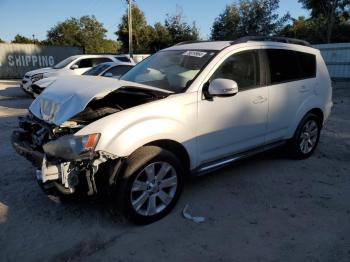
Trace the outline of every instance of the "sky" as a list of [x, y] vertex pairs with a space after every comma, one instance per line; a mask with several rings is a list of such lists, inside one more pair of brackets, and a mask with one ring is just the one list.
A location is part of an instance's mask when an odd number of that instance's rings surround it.
[[[42, 40], [46, 38], [46, 32], [57, 23], [71, 17], [79, 17], [85, 15], [94, 15], [104, 26], [108, 30], [107, 34], [107, 38], [116, 39], [115, 31], [127, 7], [126, 0], [0, 0], [0, 38], [6, 41], [11, 41], [17, 33], [31, 38], [34, 33], [36, 39]], [[135, 0], [135, 2], [145, 14], [147, 22], [152, 25], [159, 21], [163, 23], [167, 14], [175, 14], [177, 6], [181, 7], [187, 22], [191, 24], [194, 20], [199, 29], [201, 38], [206, 40], [210, 35], [210, 30], [214, 20], [224, 9], [226, 5], [236, 1], [229, 0]], [[308, 11], [302, 8], [301, 4], [296, 0], [280, 0], [280, 7], [277, 14], [284, 15], [288, 10], [293, 17], [304, 16], [309, 16]]]

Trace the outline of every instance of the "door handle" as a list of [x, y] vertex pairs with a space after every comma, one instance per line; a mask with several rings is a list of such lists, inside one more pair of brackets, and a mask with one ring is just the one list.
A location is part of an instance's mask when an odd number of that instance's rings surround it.
[[257, 97], [256, 98], [256, 99], [252, 101], [253, 104], [257, 104], [266, 102], [267, 100], [266, 96], [265, 99], [263, 96], [259, 96]]

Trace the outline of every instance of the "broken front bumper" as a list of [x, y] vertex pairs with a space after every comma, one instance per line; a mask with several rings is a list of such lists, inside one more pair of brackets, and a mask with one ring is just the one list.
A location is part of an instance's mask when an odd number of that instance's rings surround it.
[[75, 161], [48, 161], [45, 156], [45, 154], [32, 148], [28, 142], [28, 135], [24, 132], [18, 131], [14, 131], [12, 135], [12, 145], [17, 152], [28, 160], [37, 168], [36, 173], [36, 179], [41, 188], [47, 193], [50, 188], [54, 187], [63, 194], [71, 194], [75, 192], [77, 187], [83, 186], [87, 195], [92, 195], [97, 193], [98, 189], [106, 188], [115, 183], [118, 174], [121, 168], [122, 159], [116, 157], [100, 151], [94, 159], [86, 159]]
[[34, 150], [27, 141], [28, 140], [27, 136], [29, 136], [24, 132], [19, 131], [15, 131], [12, 133], [11, 142], [13, 147], [17, 153], [24, 157], [32, 163], [35, 167], [40, 168], [41, 168], [44, 156], [44, 153], [37, 151]]

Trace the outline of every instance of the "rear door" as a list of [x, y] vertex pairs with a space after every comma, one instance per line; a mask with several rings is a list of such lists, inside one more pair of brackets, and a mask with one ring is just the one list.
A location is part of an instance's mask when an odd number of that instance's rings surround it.
[[315, 84], [316, 68], [314, 55], [287, 49], [282, 49], [273, 48], [265, 50], [265, 57], [269, 71], [267, 78], [269, 85], [268, 89], [269, 95], [269, 99], [268, 122], [266, 140], [267, 142], [271, 142], [285, 138], [297, 113], [300, 106], [312, 93], [313, 88]]

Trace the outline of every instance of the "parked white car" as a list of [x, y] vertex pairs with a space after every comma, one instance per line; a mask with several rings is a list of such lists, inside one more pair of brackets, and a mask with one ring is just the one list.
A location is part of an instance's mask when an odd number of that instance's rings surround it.
[[[84, 76], [97, 76], [110, 77], [118, 79], [124, 74], [131, 69], [134, 65], [134, 63], [126, 62], [121, 62], [117, 61], [119, 62], [108, 62], [99, 64], [88, 70], [81, 75]], [[59, 78], [60, 77], [47, 77], [49, 78], [44, 78], [33, 83], [30, 89], [29, 93], [30, 93], [35, 97], [36, 97], [46, 88]], [[60, 76], [61, 78], [65, 76]]]
[[136, 63], [127, 56], [123, 55], [77, 55], [66, 58], [52, 67], [42, 68], [34, 70], [27, 72], [20, 83], [20, 87], [27, 93], [32, 94], [32, 90], [31, 88], [32, 84], [44, 78], [53, 77], [58, 77], [68, 75], [80, 75], [95, 66], [101, 63], [108, 62], [128, 62], [134, 64]]
[[48, 88], [31, 104], [28, 115], [20, 119], [20, 130], [13, 133], [12, 142], [17, 152], [31, 160], [37, 168], [37, 179], [46, 191], [53, 189], [65, 194], [73, 194], [81, 189], [89, 195], [108, 192], [119, 209], [135, 223], [150, 223], [166, 215], [174, 206], [181, 192], [185, 176], [203, 174], [248, 156], [277, 146], [286, 145], [290, 154], [297, 159], [307, 158], [313, 153], [318, 143], [322, 127], [331, 112], [332, 102], [331, 80], [319, 50], [310, 47], [306, 42], [287, 38], [251, 37], [234, 41], [182, 43], [161, 51], [138, 64], [118, 81], [107, 78], [97, 82], [90, 78], [59, 79], [52, 84], [60, 88]]

